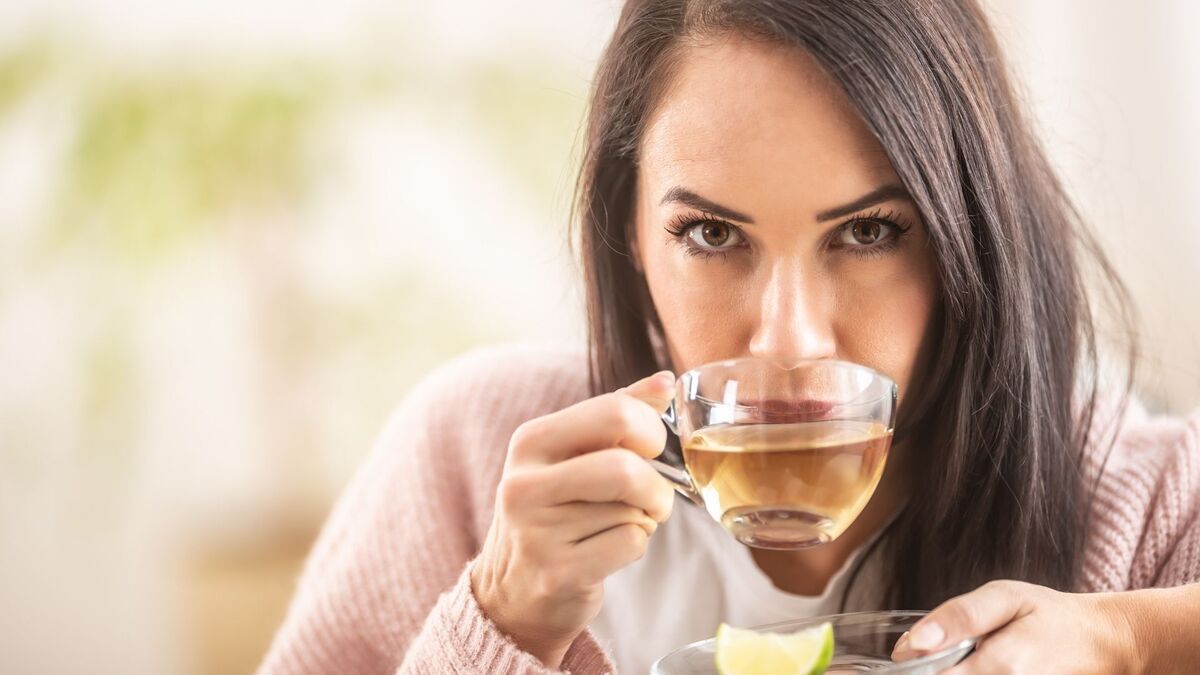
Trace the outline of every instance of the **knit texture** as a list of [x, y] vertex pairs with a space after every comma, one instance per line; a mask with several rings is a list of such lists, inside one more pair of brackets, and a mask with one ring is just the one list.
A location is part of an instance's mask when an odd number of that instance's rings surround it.
[[[549, 669], [509, 640], [482, 612], [471, 591], [467, 572], [491, 522], [494, 498], [511, 434], [522, 422], [561, 409], [588, 397], [585, 352], [555, 345], [521, 344], [479, 348], [434, 370], [411, 391], [390, 418], [371, 453], [334, 508], [307, 561], [295, 597], [260, 670], [260, 675], [327, 673], [351, 674], [606, 673], [616, 670], [589, 630], [582, 633], [567, 652], [560, 670]], [[1200, 579], [1200, 411], [1185, 419], [1152, 417], [1136, 404], [1127, 410], [1120, 425], [1113, 404], [1097, 406], [1096, 433], [1084, 466], [1086, 480], [1097, 485], [1078, 591], [1103, 591], [1180, 585]], [[1116, 445], [1106, 452], [1115, 433]]]

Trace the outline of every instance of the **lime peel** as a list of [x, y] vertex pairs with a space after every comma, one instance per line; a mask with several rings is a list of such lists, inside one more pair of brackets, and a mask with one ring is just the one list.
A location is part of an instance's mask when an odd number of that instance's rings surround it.
[[720, 675], [821, 675], [831, 663], [834, 645], [832, 625], [827, 622], [815, 627], [792, 633], [773, 633], [737, 628], [721, 622], [716, 635], [715, 654], [716, 667]]

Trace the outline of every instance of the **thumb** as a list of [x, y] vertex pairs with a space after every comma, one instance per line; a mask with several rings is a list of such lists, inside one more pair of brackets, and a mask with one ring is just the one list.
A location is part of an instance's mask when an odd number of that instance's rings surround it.
[[666, 410], [668, 404], [674, 393], [673, 389], [675, 381], [675, 375], [669, 370], [663, 370], [616, 390], [625, 393], [650, 405], [660, 414]]

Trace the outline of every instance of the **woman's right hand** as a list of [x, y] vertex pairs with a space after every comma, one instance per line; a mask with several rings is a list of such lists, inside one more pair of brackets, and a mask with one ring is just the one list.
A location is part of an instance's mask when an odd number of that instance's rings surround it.
[[482, 610], [500, 630], [549, 667], [558, 667], [567, 649], [600, 610], [604, 578], [643, 556], [649, 538], [671, 513], [674, 489], [644, 459], [659, 456], [666, 442], [666, 431], [660, 417], [672, 395], [673, 375], [665, 370], [616, 391], [594, 397], [554, 413], [526, 421], [513, 433], [497, 492], [494, 516], [480, 553], [470, 571], [472, 590]]

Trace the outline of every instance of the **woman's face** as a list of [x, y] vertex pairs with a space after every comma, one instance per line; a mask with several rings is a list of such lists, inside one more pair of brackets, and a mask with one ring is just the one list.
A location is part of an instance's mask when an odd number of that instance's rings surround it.
[[645, 275], [677, 372], [715, 360], [751, 355], [773, 358], [787, 365], [806, 358], [837, 358], [868, 365], [894, 378], [904, 394], [935, 304], [936, 272], [924, 225], [882, 149], [839, 86], [802, 50], [742, 39], [730, 38], [685, 48], [674, 75], [649, 121], [642, 140], [637, 196], [635, 258]]

